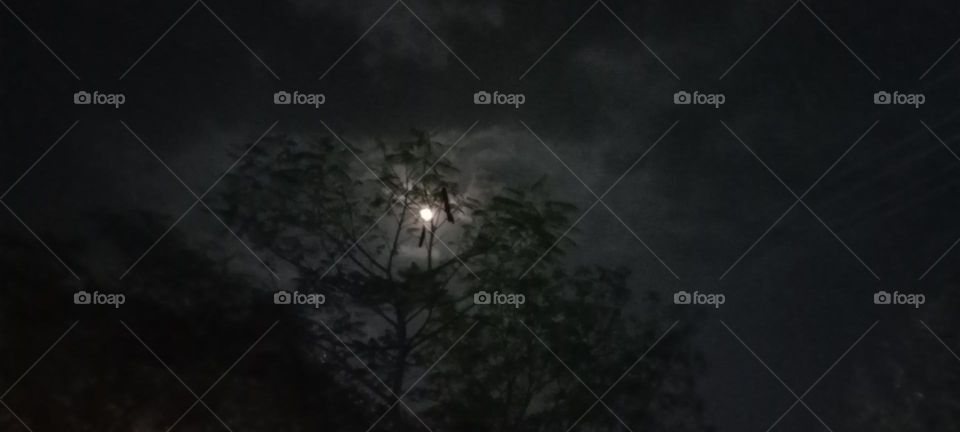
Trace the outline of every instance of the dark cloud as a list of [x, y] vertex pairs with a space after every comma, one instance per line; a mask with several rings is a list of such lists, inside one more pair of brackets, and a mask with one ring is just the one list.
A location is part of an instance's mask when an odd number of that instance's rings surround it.
[[[954, 42], [955, 8], [932, 5], [809, 2], [799, 4], [753, 47], [791, 3], [608, 2], [598, 5], [565, 35], [592, 2], [408, 2], [393, 5], [389, 2], [297, 2], [244, 5], [212, 1], [194, 8], [120, 81], [120, 77], [190, 6], [141, 2], [104, 8], [69, 5], [67, 14], [51, 6], [9, 1], [11, 7], [82, 78], [78, 81], [10, 14], [0, 10], [0, 52], [4, 53], [0, 94], [3, 183], [12, 184], [75, 119], [81, 122], [16, 188], [7, 200], [38, 230], [68, 237], [84, 233], [85, 214], [105, 210], [126, 213], [149, 209], [177, 217], [191, 202], [189, 193], [119, 124], [122, 119], [195, 191], [203, 191], [233, 162], [237, 148], [254, 140], [276, 119], [278, 133], [324, 136], [323, 119], [346, 140], [368, 148], [376, 138], [396, 139], [412, 128], [424, 128], [449, 143], [478, 121], [453, 156], [465, 166], [465, 182], [478, 194], [546, 176], [555, 192], [586, 210], [595, 200], [565, 164], [597, 194], [603, 194], [676, 120], [680, 124], [604, 197], [612, 212], [599, 205], [581, 222], [574, 261], [616, 264], [631, 267], [635, 286], [727, 292], [731, 300], [714, 318], [728, 318], [748, 338], [798, 392], [805, 388], [870, 320], [845, 305], [882, 287], [919, 286], [936, 290], [935, 282], [916, 284], [917, 275], [948, 247], [960, 230], [955, 221], [956, 172], [960, 165], [920, 123], [922, 119], [950, 145], [956, 136], [954, 75], [960, 62], [960, 52], [947, 55], [922, 82], [916, 79]], [[721, 327], [714, 325], [701, 333], [713, 376], [704, 386], [723, 431], [743, 424], [730, 412], [749, 404], [765, 405], [746, 422], [762, 427], [790, 399]], [[717, 279], [796, 200], [777, 178], [801, 195], [878, 119], [881, 123], [804, 198], [811, 210], [799, 205], [721, 281]], [[130, 102], [120, 109], [80, 109], [69, 102], [78, 88], [126, 92]], [[930, 102], [920, 109], [886, 110], [869, 102], [879, 88], [926, 92]], [[315, 110], [271, 105], [272, 93], [281, 89], [324, 92], [329, 103]], [[680, 89], [726, 93], [728, 103], [719, 109], [673, 105], [672, 94]], [[528, 102], [520, 108], [473, 105], [472, 94], [479, 90], [525, 93]], [[621, 220], [681, 277], [679, 282], [622, 224]], [[939, 281], [952, 271], [947, 262], [931, 279]], [[551, 149], [547, 149], [521, 124], [523, 120]], [[721, 120], [737, 133], [749, 150], [727, 131]], [[877, 282], [861, 264], [860, 259], [881, 277]], [[368, 34], [339, 59], [376, 22]]]

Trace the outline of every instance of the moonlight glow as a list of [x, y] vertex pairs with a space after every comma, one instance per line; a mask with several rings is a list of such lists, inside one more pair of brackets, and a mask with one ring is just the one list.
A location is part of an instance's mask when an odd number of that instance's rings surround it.
[[420, 210], [419, 214], [421, 218], [425, 221], [429, 221], [433, 219], [434, 215], [434, 212], [429, 208], [424, 208]]

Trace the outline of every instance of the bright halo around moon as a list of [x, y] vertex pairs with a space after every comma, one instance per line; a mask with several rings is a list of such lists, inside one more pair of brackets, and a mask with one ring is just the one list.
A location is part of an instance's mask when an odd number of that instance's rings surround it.
[[425, 221], [429, 221], [433, 219], [434, 215], [434, 213], [432, 209], [428, 208], [424, 208], [419, 211], [419, 213], [420, 217]]

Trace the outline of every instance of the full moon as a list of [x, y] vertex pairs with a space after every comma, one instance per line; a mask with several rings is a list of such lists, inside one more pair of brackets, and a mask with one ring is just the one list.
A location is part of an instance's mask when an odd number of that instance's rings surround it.
[[428, 221], [432, 220], [434, 216], [434, 212], [429, 208], [424, 208], [419, 211], [420, 216], [424, 221]]

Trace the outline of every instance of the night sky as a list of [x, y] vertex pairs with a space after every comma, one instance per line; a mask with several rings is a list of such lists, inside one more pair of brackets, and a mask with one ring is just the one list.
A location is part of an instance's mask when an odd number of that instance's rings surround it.
[[[653, 290], [669, 300], [678, 290], [725, 294], [721, 308], [699, 307], [694, 315], [670, 303], [659, 312], [690, 327], [706, 369], [696, 382], [708, 417], [718, 431], [766, 430], [803, 394], [803, 402], [777, 423], [776, 430], [842, 430], [857, 372], [881, 363], [884, 354], [903, 346], [960, 371], [960, 366], [933, 334], [932, 309], [952, 314], [960, 249], [946, 253], [960, 236], [958, 113], [960, 49], [954, 50], [960, 9], [950, 2], [696, 1], [506, 1], [432, 2], [427, 1], [115, 2], [102, 5], [4, 0], [0, 18], [0, 187], [4, 191], [0, 230], [36, 242], [24, 223], [70, 267], [90, 269], [101, 277], [117, 279], [136, 260], [103, 241], [105, 213], [130, 221], [145, 211], [175, 221], [202, 193], [235, 161], [245, 147], [265, 133], [304, 137], [338, 136], [360, 149], [372, 149], [377, 139], [397, 140], [413, 128], [431, 131], [439, 141], [453, 142], [467, 131], [450, 157], [461, 166], [468, 194], [484, 198], [505, 185], [531, 183], [545, 176], [550, 192], [588, 212], [576, 227], [578, 245], [565, 259], [571, 263], [626, 266], [631, 290]], [[199, 206], [177, 225], [183, 233], [220, 242], [236, 252], [244, 272], [280, 288], [298, 276], [291, 269], [278, 267], [279, 281]], [[874, 305], [873, 294], [881, 290], [927, 294], [922, 307]], [[273, 104], [275, 91], [325, 94], [320, 107]], [[124, 94], [122, 107], [73, 104], [77, 91]], [[721, 107], [674, 104], [678, 91], [725, 95]], [[525, 95], [523, 106], [473, 104], [477, 91]], [[874, 104], [875, 92], [924, 94], [922, 106]], [[182, 185], [150, 151], [183, 180]], [[163, 227], [143, 238], [160, 237]]]

